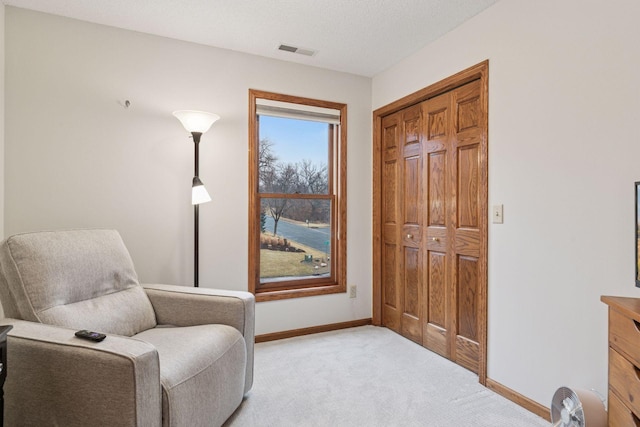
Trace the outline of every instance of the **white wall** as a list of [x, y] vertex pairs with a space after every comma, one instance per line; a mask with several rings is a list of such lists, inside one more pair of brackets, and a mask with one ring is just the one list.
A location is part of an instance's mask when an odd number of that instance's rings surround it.
[[[3, 100], [0, 103], [0, 238], [4, 238], [4, 191], [5, 187], [4, 182], [5, 171], [4, 138], [5, 133], [4, 120], [4, 116], [5, 70], [4, 64], [5, 50], [5, 30], [5, 9], [4, 4], [0, 4], [0, 100]], [[0, 305], [0, 318], [5, 316], [1, 306]]]
[[640, 291], [634, 287], [634, 181], [640, 181], [640, 28], [637, 24], [640, 3], [635, 0], [590, 1], [578, 0], [503, 0], [396, 66], [373, 79], [373, 105], [375, 109], [488, 58], [489, 60], [489, 205], [504, 204], [504, 225], [489, 225], [489, 317], [488, 376], [547, 407], [556, 388], [562, 385], [595, 389], [606, 395], [607, 367], [607, 310], [599, 300], [602, 294], [640, 297]]
[[[4, 138], [5, 133], [4, 120], [4, 104], [5, 82], [5, 69], [4, 65], [5, 49], [5, 9], [4, 4], [0, 4], [0, 100], [3, 100], [0, 103], [0, 239], [4, 237], [4, 191], [5, 187], [4, 182], [5, 171]], [[2, 315], [1, 308], [0, 310], [0, 315]]]
[[[23, 231], [81, 227], [113, 227], [120, 231], [134, 260], [141, 282], [192, 284], [193, 210], [190, 201], [190, 188], [193, 171], [193, 143], [171, 112], [180, 109], [198, 109], [218, 113], [222, 118], [202, 137], [200, 175], [214, 200], [200, 208], [200, 286], [247, 290], [248, 154], [248, 88], [348, 103], [348, 283], [358, 285], [358, 297], [354, 300], [343, 294], [257, 304], [256, 331], [260, 334], [371, 317], [371, 79], [137, 33], [10, 7], [6, 8], [6, 192], [5, 226], [7, 235]], [[125, 100], [132, 102], [129, 109], [122, 107]]]

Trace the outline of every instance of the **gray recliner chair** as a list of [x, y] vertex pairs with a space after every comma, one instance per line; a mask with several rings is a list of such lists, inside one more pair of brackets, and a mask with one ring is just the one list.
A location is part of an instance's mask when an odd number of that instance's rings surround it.
[[[7, 238], [0, 246], [0, 299], [6, 317], [0, 323], [14, 325], [8, 337], [8, 374], [5, 386], [5, 426], [186, 426], [219, 426], [235, 411], [253, 384], [254, 296], [246, 292], [164, 285], [140, 285], [129, 254], [119, 234], [113, 230], [70, 230], [21, 234]], [[107, 334], [103, 342], [92, 342], [75, 337], [74, 333], [82, 328]]]

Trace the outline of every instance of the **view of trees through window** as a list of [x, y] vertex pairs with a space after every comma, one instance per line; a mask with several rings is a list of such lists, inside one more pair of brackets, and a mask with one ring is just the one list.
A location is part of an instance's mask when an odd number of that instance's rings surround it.
[[266, 301], [346, 292], [346, 184], [347, 104], [249, 89], [249, 96], [249, 241], [249, 290], [256, 295], [256, 301]]
[[258, 171], [258, 189], [260, 196], [260, 277], [263, 282], [287, 279], [302, 279], [312, 277], [328, 277], [331, 272], [331, 205], [329, 164], [330, 156], [330, 142], [334, 126], [327, 123], [280, 117], [259, 116]]

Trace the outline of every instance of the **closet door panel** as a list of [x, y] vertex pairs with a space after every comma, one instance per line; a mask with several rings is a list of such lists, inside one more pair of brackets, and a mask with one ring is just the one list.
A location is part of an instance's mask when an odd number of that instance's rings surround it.
[[421, 110], [419, 106], [413, 106], [402, 111], [402, 172], [402, 202], [401, 206], [402, 216], [402, 232], [400, 238], [403, 254], [401, 272], [401, 282], [403, 298], [403, 307], [401, 321], [402, 335], [422, 345], [422, 311], [423, 307], [422, 294], [423, 278], [421, 236], [423, 199], [422, 186], [423, 180], [421, 122]]
[[398, 199], [401, 188], [399, 181], [399, 170], [400, 136], [401, 128], [399, 115], [395, 114], [384, 118], [382, 122], [382, 141], [383, 159], [382, 176], [384, 184], [382, 188], [382, 210], [381, 214], [383, 225], [381, 266], [382, 274], [382, 321], [385, 326], [399, 333], [401, 332], [402, 290], [400, 284], [400, 245], [398, 241], [400, 230], [400, 208]]
[[448, 97], [442, 95], [421, 103], [425, 125], [423, 129], [425, 140], [425, 158], [427, 172], [424, 177], [423, 185], [427, 188], [424, 222], [426, 226], [425, 244], [426, 248], [426, 282], [424, 288], [425, 301], [424, 334], [423, 338], [425, 347], [445, 357], [450, 357], [449, 322], [448, 305], [449, 285], [448, 273], [449, 265], [447, 250], [450, 241], [447, 233], [448, 211], [450, 202], [448, 176], [450, 172], [449, 147], [448, 141], [450, 132], [450, 109]]
[[481, 156], [482, 129], [480, 125], [482, 117], [480, 107], [480, 81], [475, 81], [452, 91], [451, 96], [452, 112], [452, 130], [450, 151], [453, 156], [452, 161], [456, 169], [451, 175], [451, 184], [455, 209], [452, 209], [449, 233], [454, 242], [450, 248], [450, 255], [454, 262], [454, 266], [451, 270], [451, 306], [453, 318], [450, 326], [452, 331], [452, 360], [473, 371], [478, 373], [479, 353], [479, 278], [481, 273], [479, 260], [482, 240], [485, 238], [482, 225], [486, 220], [481, 213], [482, 205], [482, 177], [481, 172], [484, 167]]

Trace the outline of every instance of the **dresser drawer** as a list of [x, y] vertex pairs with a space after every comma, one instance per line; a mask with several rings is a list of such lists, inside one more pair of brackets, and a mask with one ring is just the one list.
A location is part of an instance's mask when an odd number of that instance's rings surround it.
[[614, 393], [613, 394], [610, 389], [608, 396], [608, 426], [613, 427], [640, 427], [640, 420], [631, 410], [626, 407]]
[[640, 325], [632, 319], [621, 314], [615, 310], [609, 309], [609, 338], [610, 346], [627, 356], [638, 366], [640, 366]]
[[632, 411], [636, 416], [640, 416], [640, 371], [630, 362], [610, 347], [609, 352], [609, 384], [610, 388], [620, 399], [622, 403]]

